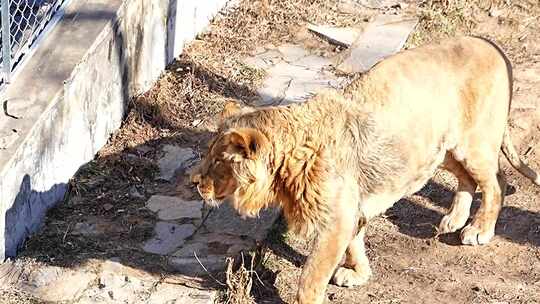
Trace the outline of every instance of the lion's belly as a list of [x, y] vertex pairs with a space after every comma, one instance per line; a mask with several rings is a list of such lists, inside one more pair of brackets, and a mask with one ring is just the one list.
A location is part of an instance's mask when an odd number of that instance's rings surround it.
[[416, 172], [412, 172], [409, 179], [405, 181], [402, 191], [404, 196], [413, 194], [421, 189], [434, 175], [437, 169], [443, 164], [446, 154], [449, 149], [450, 148], [446, 145], [439, 147], [436, 153], [433, 154], [430, 161], [423, 164]]
[[437, 149], [431, 153], [424, 154], [426, 161], [420, 164], [408, 164], [407, 168], [399, 177], [389, 179], [389, 184], [393, 186], [381, 187], [379, 191], [363, 194], [359, 203], [360, 209], [364, 217], [368, 219], [383, 213], [395, 203], [403, 197], [414, 193], [420, 190], [433, 176], [438, 167], [443, 163], [448, 149], [448, 143], [438, 145]]

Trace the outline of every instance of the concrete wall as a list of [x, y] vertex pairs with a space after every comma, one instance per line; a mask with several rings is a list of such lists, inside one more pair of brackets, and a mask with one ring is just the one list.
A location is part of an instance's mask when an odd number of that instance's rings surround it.
[[[205, 27], [218, 10], [226, 4], [227, 0], [123, 0], [110, 0], [105, 8], [101, 0], [80, 1], [73, 0], [66, 11], [70, 17], [60, 22], [44, 41], [43, 45], [16, 78], [2, 97], [25, 115], [16, 116], [12, 114], [1, 117], [0, 128], [4, 130], [12, 129], [19, 137], [0, 150], [0, 261], [6, 257], [13, 256], [28, 236], [39, 229], [47, 210], [63, 198], [69, 180], [81, 165], [91, 160], [99, 149], [105, 145], [112, 132], [120, 127], [127, 102], [131, 97], [150, 88], [170, 61], [181, 53], [183, 46]], [[78, 46], [86, 44], [86, 48], [69, 52], [69, 46]], [[61, 45], [57, 41], [63, 41], [70, 45]]]

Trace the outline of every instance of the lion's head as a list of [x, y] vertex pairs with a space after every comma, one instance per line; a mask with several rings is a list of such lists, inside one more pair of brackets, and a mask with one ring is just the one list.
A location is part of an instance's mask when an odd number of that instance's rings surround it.
[[[212, 206], [216, 206], [223, 202], [229, 202], [240, 214], [248, 216], [256, 216], [259, 211], [270, 203], [270, 176], [268, 162], [268, 157], [270, 144], [268, 138], [259, 130], [252, 128], [228, 128], [220, 130], [210, 142], [208, 150], [198, 165], [191, 173], [191, 181], [197, 185], [198, 191], [203, 199]], [[246, 108], [241, 108], [234, 105], [228, 104], [221, 115], [222, 120], [247, 112]]]

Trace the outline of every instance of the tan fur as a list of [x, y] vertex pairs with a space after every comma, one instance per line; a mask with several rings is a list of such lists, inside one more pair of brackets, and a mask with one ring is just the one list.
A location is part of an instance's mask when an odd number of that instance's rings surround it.
[[[514, 167], [538, 184], [538, 175], [522, 162], [511, 144], [506, 125], [511, 96], [511, 71], [509, 63], [500, 50], [490, 42], [479, 38], [465, 37], [402, 52], [383, 61], [355, 80], [342, 91], [325, 91], [302, 104], [243, 111], [230, 105], [224, 111], [222, 124], [199, 168], [192, 177], [204, 199], [211, 202], [227, 200], [243, 215], [252, 216], [267, 206], [281, 206], [291, 229], [301, 233], [318, 232], [317, 242], [302, 271], [297, 298], [298, 303], [322, 303], [326, 285], [333, 275], [334, 283], [344, 286], [352, 286], [364, 283], [371, 273], [365, 252], [363, 240], [366, 224], [369, 219], [383, 212], [402, 196], [414, 193], [424, 185], [438, 167], [443, 167], [458, 176], [459, 184], [451, 210], [440, 223], [440, 232], [451, 232], [462, 228], [461, 237], [464, 244], [477, 245], [487, 243], [492, 237], [504, 194], [504, 178], [499, 170], [498, 157], [501, 147]], [[469, 215], [472, 196], [478, 185], [483, 193], [483, 201], [471, 223], [464, 228]], [[343, 254], [346, 262], [338, 267]]]

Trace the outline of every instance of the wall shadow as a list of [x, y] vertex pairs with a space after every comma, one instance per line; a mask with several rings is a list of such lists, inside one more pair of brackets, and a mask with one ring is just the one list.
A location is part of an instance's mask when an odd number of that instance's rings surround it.
[[48, 190], [42, 192], [33, 190], [32, 182], [29, 175], [24, 175], [23, 179], [20, 185], [18, 193], [12, 205], [5, 213], [5, 229], [4, 233], [5, 243], [5, 257], [15, 257], [25, 240], [33, 233], [37, 231], [41, 228], [42, 223], [36, 222], [36, 218], [44, 219], [48, 209], [54, 205], [58, 196], [66, 192], [68, 184], [57, 184]]

